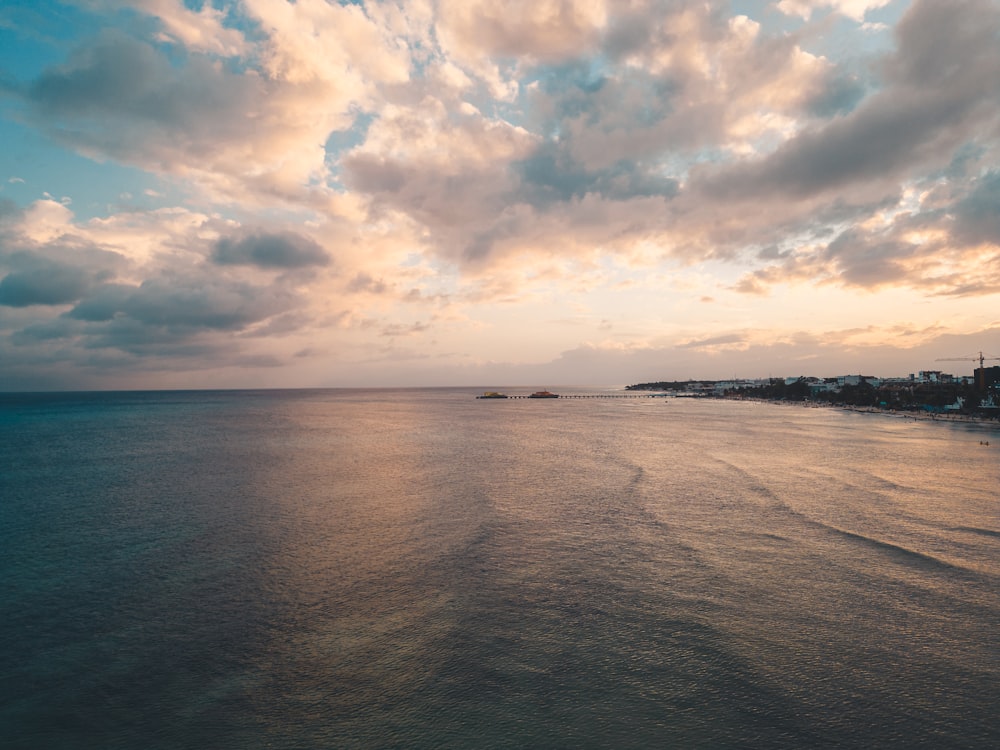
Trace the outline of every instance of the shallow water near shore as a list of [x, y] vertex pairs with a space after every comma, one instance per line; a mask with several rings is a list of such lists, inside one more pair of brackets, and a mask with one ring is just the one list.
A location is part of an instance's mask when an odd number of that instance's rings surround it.
[[475, 400], [476, 389], [339, 390], [0, 395], [0, 582], [6, 613], [0, 622], [0, 725], [9, 748], [158, 748], [873, 747], [1000, 747], [1000, 636], [1000, 432], [995, 426], [894, 419], [837, 410], [689, 399]]

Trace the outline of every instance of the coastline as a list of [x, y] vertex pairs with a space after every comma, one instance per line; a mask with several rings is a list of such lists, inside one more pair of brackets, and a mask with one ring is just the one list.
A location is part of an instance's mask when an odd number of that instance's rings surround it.
[[877, 409], [873, 407], [838, 406], [843, 410], [861, 413], [867, 413], [891, 417], [924, 421], [951, 423], [978, 424], [1000, 428], [1000, 419], [973, 415], [925, 412], [905, 412]]
[[992, 427], [1000, 430], [1000, 418], [962, 414], [955, 414], [918, 411], [902, 411], [881, 409], [874, 407], [857, 406], [809, 401], [786, 401], [763, 399], [743, 399], [762, 403], [813, 408], [827, 408], [899, 419], [910, 419], [918, 421], [926, 421], [942, 423], [974, 424]]

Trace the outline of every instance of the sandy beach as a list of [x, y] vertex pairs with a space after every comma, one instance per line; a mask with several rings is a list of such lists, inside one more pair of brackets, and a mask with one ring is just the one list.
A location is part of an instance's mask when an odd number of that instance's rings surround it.
[[952, 413], [940, 413], [921, 411], [904, 411], [884, 409], [809, 401], [783, 401], [763, 399], [745, 399], [766, 403], [790, 406], [799, 406], [811, 408], [831, 408], [860, 413], [893, 418], [948, 423], [961, 423], [982, 425], [1000, 430], [1000, 415], [993, 417]]

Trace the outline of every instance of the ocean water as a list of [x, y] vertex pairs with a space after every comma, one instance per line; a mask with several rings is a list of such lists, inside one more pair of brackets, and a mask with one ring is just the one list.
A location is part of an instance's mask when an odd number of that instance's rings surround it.
[[910, 748], [1000, 748], [1000, 429], [798, 407], [690, 399], [476, 400], [471, 389], [418, 389], [0, 395], [0, 746], [7, 748]]

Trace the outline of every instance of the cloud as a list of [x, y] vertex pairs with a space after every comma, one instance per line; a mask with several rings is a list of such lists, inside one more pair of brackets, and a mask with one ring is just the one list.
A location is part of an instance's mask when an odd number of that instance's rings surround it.
[[211, 329], [227, 331], [240, 330], [292, 307], [293, 297], [289, 292], [278, 288], [256, 286], [239, 282], [195, 278], [187, 279], [166, 277], [147, 280], [123, 302], [121, 311], [129, 318], [145, 325], [175, 329]]
[[[334, 101], [347, 95], [350, 101], [359, 102], [367, 98], [370, 82], [399, 84], [409, 80], [410, 60], [406, 43], [399, 37], [407, 35], [407, 30], [380, 25], [378, 9], [369, 10], [358, 4], [344, 4], [307, 0], [296, 3], [276, 2], [269, 0], [243, 0], [243, 8], [256, 23], [264, 38], [258, 49], [261, 60], [261, 72], [270, 78], [295, 85], [311, 83], [334, 84], [327, 92]], [[390, 19], [382, 18], [383, 23], [391, 23]]]
[[716, 350], [720, 348], [745, 348], [748, 342], [747, 336], [743, 333], [732, 333], [723, 335], [697, 339], [679, 344], [678, 348], [685, 349], [708, 350]]
[[891, 99], [882, 98], [863, 106], [851, 117], [801, 134], [764, 159], [734, 166], [702, 171], [697, 175], [697, 188], [717, 200], [752, 199], [771, 194], [796, 199], [812, 196], [825, 191], [837, 190], [862, 181], [889, 182], [920, 165], [922, 161], [947, 158], [951, 149], [961, 142], [961, 133], [957, 128], [973, 102], [911, 90]]
[[624, 160], [603, 169], [589, 170], [582, 164], [574, 162], [572, 155], [558, 144], [546, 143], [526, 159], [514, 162], [511, 166], [520, 179], [528, 201], [537, 208], [553, 202], [565, 202], [591, 194], [595, 194], [605, 199], [621, 201], [637, 197], [673, 197], [678, 191], [678, 181], [658, 173], [656, 169]]
[[35, 305], [64, 305], [78, 300], [85, 294], [92, 284], [91, 274], [79, 268], [64, 264], [51, 262], [40, 262], [34, 268], [9, 274], [0, 280], [0, 305], [12, 307], [23, 307]]
[[[253, 366], [277, 366], [282, 360], [272, 353], [251, 351], [232, 335], [251, 333], [259, 326], [302, 303], [290, 291], [229, 281], [175, 278], [152, 278], [137, 286], [121, 285], [98, 286], [71, 310], [60, 317], [32, 324], [14, 332], [9, 340], [17, 347], [38, 346], [37, 356], [45, 356], [52, 346], [59, 346], [61, 360], [74, 361], [81, 365], [89, 361], [111, 361], [123, 376], [130, 371], [143, 371], [156, 361], [155, 367], [201, 369], [238, 361]], [[97, 360], [94, 352], [104, 352]]]
[[441, 0], [438, 7], [438, 32], [446, 49], [458, 59], [470, 65], [483, 58], [525, 58], [550, 61], [579, 56], [595, 46], [607, 21], [608, 11], [605, 3], [598, 0], [515, 0], [502, 4], [481, 0]]
[[[1000, 148], [1000, 7], [984, 0], [909, 2], [892, 36], [861, 30], [880, 0], [742, 4], [747, 16], [701, 0], [549, 0], [503, 4], [438, 0], [333, 3], [320, 0], [215, 2], [88, 0], [75, 7], [100, 34], [68, 41], [69, 56], [3, 86], [18, 120], [94, 161], [92, 174], [103, 176], [101, 162], [133, 167], [129, 184], [99, 187], [94, 196], [136, 195], [140, 205], [116, 210], [35, 174], [22, 177], [66, 201], [0, 202], [0, 360], [16, 348], [18, 360], [142, 372], [294, 362], [317, 377], [355, 377], [347, 363], [416, 360], [392, 339], [419, 335], [420, 357], [446, 367], [485, 356], [535, 358], [542, 364], [519, 372], [546, 380], [593, 364], [601, 372], [671, 356], [698, 377], [701, 362], [786, 352], [762, 347], [785, 315], [811, 317], [812, 291], [850, 312], [884, 294], [898, 311], [919, 306], [923, 323], [936, 314], [956, 327], [981, 324], [983, 297], [997, 293], [1000, 264], [997, 158]], [[504, 324], [531, 332], [530, 353], [500, 347]], [[825, 357], [813, 340], [787, 339], [788, 353]], [[890, 20], [905, 9], [899, 3], [876, 18]], [[564, 339], [590, 333], [600, 344]], [[859, 340], [841, 337], [841, 353]], [[779, 13], [813, 18], [801, 24]]]
[[229, 57], [242, 55], [248, 52], [249, 46], [241, 33], [235, 29], [224, 27], [225, 12], [217, 9], [209, 2], [205, 2], [200, 10], [195, 10], [185, 7], [180, 0], [146, 0], [141, 7], [145, 12], [158, 18], [163, 27], [163, 37], [180, 43], [191, 50]]
[[[93, 286], [81, 282], [79, 274], [59, 273], [52, 267], [43, 270], [53, 281], [45, 286], [40, 283], [41, 275], [11, 274], [0, 285], [0, 303], [15, 306], [35, 304], [59, 305], [81, 299], [64, 317], [94, 325], [76, 331], [82, 335], [94, 337], [103, 346], [117, 346], [116, 336], [122, 333], [152, 342], [165, 334], [173, 341], [200, 331], [240, 331], [294, 307], [296, 300], [292, 293], [281, 288], [260, 286], [226, 280], [167, 277], [152, 278], [137, 286], [110, 284]], [[15, 283], [6, 284], [14, 276]]]
[[862, 99], [866, 92], [864, 84], [854, 75], [838, 73], [832, 73], [821, 85], [813, 96], [808, 98], [807, 108], [810, 114], [820, 118], [828, 118], [838, 115], [844, 115], [852, 111]]
[[[378, 28], [359, 7], [310, 2], [291, 4], [248, 0], [240, 7], [256, 30], [251, 40], [222, 25], [227, 18], [208, 3], [195, 13], [174, 0], [155, 0], [136, 9], [156, 17], [170, 41], [185, 45], [185, 54], [178, 57], [165, 48], [111, 29], [77, 47], [64, 64], [48, 68], [19, 90], [32, 122], [65, 144], [95, 158], [110, 158], [146, 169], [191, 179], [216, 196], [253, 200], [325, 201], [330, 195], [327, 184], [330, 174], [323, 145], [332, 132], [349, 128], [378, 85], [407, 80], [409, 61], [405, 46], [385, 29]], [[222, 63], [217, 55], [240, 55], [239, 64]]]
[[[820, 117], [854, 108], [862, 88], [856, 79], [802, 49], [794, 38], [762, 34], [759, 25], [742, 16], [732, 19], [701, 3], [673, 3], [626, 6], [552, 0], [502, 14], [482, 3], [439, 6], [437, 47], [427, 25], [433, 17], [415, 8], [336, 6], [315, 3], [277, 4], [254, 0], [242, 9], [260, 27], [241, 66], [219, 65], [194, 33], [172, 37], [190, 48], [183, 64], [174, 64], [161, 48], [110, 31], [77, 51], [65, 65], [47, 70], [27, 89], [29, 101], [62, 138], [81, 148], [161, 171], [189, 176], [218, 192], [251, 200], [275, 196], [314, 208], [334, 202], [329, 181], [339, 179], [375, 220], [409, 221], [425, 250], [477, 273], [518, 253], [551, 252], [569, 256], [587, 244], [623, 253], [657, 240], [670, 252], [693, 253], [696, 247], [722, 247], [714, 236], [697, 239], [699, 210], [663, 211], [663, 203], [681, 195], [688, 167], [679, 163], [706, 148], [756, 149], [759, 142], [786, 132], [793, 116]], [[490, 77], [472, 62], [499, 59], [507, 53], [518, 61], [502, 75], [530, 83], [518, 103], [528, 108], [522, 118], [485, 114], [466, 98]], [[355, 120], [359, 106], [373, 112], [361, 142], [330, 161], [317, 145]], [[165, 0], [146, 9], [161, 20], [181, 16], [195, 28], [218, 29], [227, 17], [203, 7], [199, 15]], [[215, 256], [222, 263], [251, 258], [228, 248]], [[421, 41], [421, 66], [415, 47], [406, 51], [401, 40]], [[372, 106], [376, 92], [386, 99]]]
[[112, 320], [123, 308], [126, 302], [135, 291], [135, 287], [119, 284], [104, 284], [91, 291], [84, 300], [80, 301], [65, 316], [74, 319], [92, 322], [100, 322]]
[[516, 192], [517, 182], [505, 167], [512, 159], [528, 153], [534, 142], [524, 131], [505, 122], [476, 114], [455, 116], [440, 101], [427, 100], [408, 110], [390, 108], [369, 129], [366, 142], [346, 153], [341, 160], [344, 182], [351, 189], [368, 197], [370, 216], [388, 218], [397, 212], [433, 236], [433, 250], [448, 258], [458, 258], [469, 236], [494, 222]]
[[[961, 181], [939, 176], [926, 187], [906, 197], [884, 203], [882, 216], [867, 209], [859, 215], [873, 217], [837, 233], [828, 241], [805, 244], [783, 250], [768, 248], [759, 254], [759, 259], [769, 264], [744, 275], [733, 288], [744, 293], [765, 294], [776, 284], [836, 284], [870, 290], [909, 287], [935, 295], [974, 296], [996, 293], [1000, 263], [1000, 225], [995, 218], [999, 181], [995, 172], [987, 171], [979, 180]], [[903, 203], [910, 203], [909, 210], [900, 209]]]
[[1000, 26], [1000, 11], [992, 4], [975, 0], [954, 0], [950, 2], [916, 2], [897, 28], [898, 50], [884, 63], [889, 85], [872, 96], [849, 115], [801, 132], [765, 157], [730, 166], [698, 169], [695, 180], [698, 190], [715, 199], [755, 198], [770, 194], [798, 199], [864, 182], [887, 183], [913, 173], [919, 168], [949, 160], [954, 152], [982, 123], [996, 119], [1000, 102], [1000, 47], [997, 43]]
[[366, 292], [377, 295], [385, 294], [390, 288], [383, 280], [374, 278], [366, 272], [360, 272], [353, 278], [347, 286], [348, 290], [352, 292]]
[[[206, 167], [219, 167], [228, 163], [227, 140], [244, 140], [251, 137], [257, 101], [267, 94], [266, 83], [255, 76], [234, 74], [196, 54], [181, 68], [173, 66], [164, 54], [145, 42], [137, 41], [113, 30], [104, 33], [92, 44], [78, 49], [64, 65], [47, 70], [27, 88], [24, 95], [36, 114], [60, 139], [86, 150], [170, 172], [179, 167], [197, 168], [198, 160]], [[221, 146], [221, 154], [212, 153]]]
[[[697, 341], [695, 346], [641, 346], [631, 347], [586, 345], [565, 351], [552, 361], [522, 368], [501, 368], [493, 380], [481, 378], [475, 382], [527, 382], [574, 383], [573, 373], [587, 373], [593, 383], [625, 384], [666, 380], [752, 378], [803, 374], [824, 377], [860, 372], [878, 376], [892, 376], [929, 368], [928, 363], [954, 352], [977, 351], [984, 341], [1000, 341], [1000, 329], [996, 326], [955, 334], [934, 326], [921, 328], [873, 325], [863, 330], [842, 329], [812, 330], [794, 329], [778, 335], [771, 331], [748, 329], [717, 337], [718, 345]], [[960, 366], [954, 372], [971, 375], [971, 362], [968, 368]]]
[[832, 10], [859, 22], [863, 21], [868, 11], [878, 9], [890, 4], [891, 0], [780, 0], [774, 4], [778, 10], [787, 15], [796, 15], [806, 19], [811, 18], [819, 9], [827, 8]]
[[430, 328], [429, 324], [420, 321], [410, 324], [389, 324], [382, 327], [380, 335], [384, 337], [406, 337], [425, 332]]
[[14, 218], [20, 217], [22, 211], [18, 205], [13, 201], [4, 197], [0, 197], [0, 225], [9, 221]]
[[867, 288], [873, 288], [906, 280], [911, 273], [908, 262], [921, 252], [921, 248], [914, 244], [875, 237], [858, 230], [848, 230], [827, 246], [825, 254], [827, 258], [833, 260], [840, 271], [840, 277], [843, 282]]
[[[149, 361], [173, 361], [168, 367], [208, 368], [211, 363], [241, 362], [270, 367], [283, 359], [272, 351], [258, 351], [252, 340], [272, 341], [281, 336], [294, 336], [313, 322], [304, 293], [313, 277], [293, 272], [327, 265], [330, 257], [317, 243], [302, 234], [285, 229], [252, 229], [179, 210], [136, 212], [78, 223], [66, 207], [44, 200], [7, 220], [0, 238], [0, 303], [11, 312], [0, 318], [0, 349], [5, 338], [17, 351], [11, 362], [45, 361], [111, 363], [122, 372], [146, 370]], [[256, 270], [289, 272], [269, 278]]]
[[955, 222], [955, 235], [958, 240], [967, 244], [977, 244], [982, 243], [1000, 247], [1000, 171], [990, 171], [974, 182], [971, 191], [954, 206]]
[[[17, 308], [33, 306], [60, 306], [75, 302], [85, 296], [92, 288], [111, 279], [123, 266], [123, 258], [118, 254], [95, 246], [80, 238], [58, 235], [46, 244], [39, 245], [20, 233], [15, 225], [4, 235], [0, 234], [0, 269], [6, 268], [9, 272], [0, 279], [0, 305]], [[45, 212], [27, 212], [43, 222], [47, 220]], [[22, 220], [25, 214], [17, 216]]]
[[[749, 271], [731, 288], [763, 296], [777, 284], [821, 283], [868, 289], [904, 285], [954, 294], [990, 288], [980, 281], [970, 287], [959, 270], [973, 259], [960, 248], [941, 242], [940, 232], [949, 233], [947, 208], [922, 203], [909, 219], [903, 205], [912, 187], [987, 133], [997, 114], [997, 9], [987, 3], [964, 0], [946, 4], [916, 2], [896, 31], [896, 48], [880, 61], [871, 80], [804, 49], [804, 37], [765, 34], [757, 22], [686, 3], [604, 8], [596, 38], [585, 35], [579, 54], [521, 55], [517, 72], [523, 85], [524, 129], [504, 129], [504, 122], [449, 114], [439, 100], [423, 100], [417, 108], [390, 108], [370, 127], [368, 140], [341, 160], [348, 187], [371, 198], [375, 217], [405, 216], [424, 232], [426, 251], [455, 263], [469, 277], [482, 278], [522, 259], [560, 258], [569, 278], [569, 264], [590, 262], [600, 255], [617, 257], [642, 267], [673, 257], [692, 263], [713, 258], [742, 263], [766, 246], [782, 247], [783, 261]], [[509, 134], [510, 149], [483, 148], [489, 159], [474, 158], [464, 139], [479, 130], [478, 144], [498, 143], [499, 133]], [[506, 37], [488, 25], [484, 32], [500, 50]], [[864, 15], [859, 4], [838, 3], [840, 12]], [[990, 230], [988, 216], [968, 224]], [[938, 47], [941, 32], [949, 38], [945, 54]], [[960, 209], [971, 217], [972, 202]]]
[[[396, 220], [401, 213], [424, 233], [426, 250], [477, 276], [517, 256], [556, 255], [575, 261], [581, 252], [646, 253], [655, 242], [663, 249], [654, 256], [726, 253], [738, 241], [732, 233], [726, 242], [704, 232], [700, 217], [716, 209], [700, 192], [688, 200], [683, 194], [689, 164], [704, 148], [756, 149], [760, 141], [782, 136], [795, 116], [816, 117], [853, 108], [864, 89], [857, 79], [802, 49], [796, 40], [762, 34], [758, 25], [743, 17], [732, 20], [703, 3], [659, 3], [633, 6], [609, 5], [592, 15], [595, 34], [574, 54], [523, 54], [510, 74], [528, 82], [519, 101], [525, 116], [508, 120], [482, 115], [482, 110], [449, 106], [443, 91], [423, 88], [420, 102], [385, 107], [367, 130], [365, 142], [341, 156], [343, 183], [356, 194], [370, 196], [371, 215]], [[483, 32], [501, 49], [507, 37], [486, 23]], [[720, 221], [706, 219], [710, 233], [719, 232]], [[470, 7], [466, 21], [482, 9]], [[454, 51], [443, 43], [441, 55]], [[675, 209], [666, 206], [681, 197]]]
[[728, 19], [710, 5], [667, 4], [634, 19], [625, 10], [612, 24], [643, 30], [631, 34], [625, 50], [613, 33], [606, 41], [605, 57], [599, 65], [591, 58], [533, 71], [538, 83], [532, 95], [532, 109], [548, 117], [538, 127], [558, 133], [559, 141], [568, 141], [576, 159], [592, 168], [626, 160], [645, 162], [654, 167], [661, 167], [664, 153], [683, 153], [712, 144], [742, 150], [755, 149], [759, 140], [781, 134], [792, 125], [789, 118], [812, 110], [849, 107], [857, 93], [850, 86], [850, 77], [836, 70], [830, 63], [804, 51], [795, 38], [763, 35], [758, 24], [744, 17]]
[[290, 232], [272, 233], [258, 232], [243, 235], [239, 237], [223, 237], [216, 241], [211, 258], [216, 263], [222, 265], [252, 265], [267, 269], [293, 269], [326, 265], [331, 261], [325, 250], [312, 240], [301, 235]]

